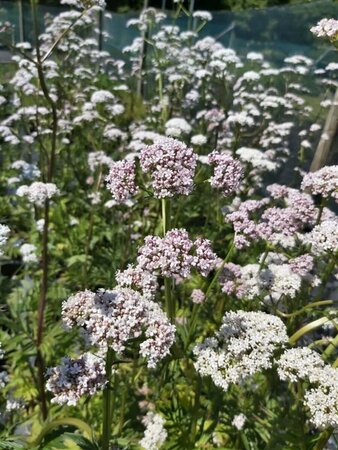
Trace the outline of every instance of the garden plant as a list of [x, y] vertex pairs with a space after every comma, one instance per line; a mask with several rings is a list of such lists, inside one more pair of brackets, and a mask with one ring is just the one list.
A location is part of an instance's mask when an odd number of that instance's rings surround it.
[[[312, 450], [335, 449], [335, 431], [338, 427], [338, 332], [337, 295], [338, 281], [338, 167], [333, 159], [314, 173], [308, 170], [337, 86], [338, 64], [316, 62], [302, 55], [288, 56], [278, 68], [258, 51], [240, 55], [211, 37], [199, 38], [199, 32], [212, 17], [206, 10], [191, 13], [183, 0], [177, 0], [171, 17], [149, 7], [127, 25], [139, 29], [139, 36], [125, 49], [120, 60], [98, 48], [97, 21], [105, 6], [103, 0], [60, 0], [69, 9], [46, 19], [44, 29], [39, 29], [37, 0], [31, 0], [34, 42], [10, 43], [10, 23], [0, 23], [0, 39], [13, 51], [13, 64], [0, 84], [0, 176], [1, 394], [0, 449], [81, 449], [90, 450], [135, 449]], [[311, 31], [320, 39], [338, 42], [338, 20], [322, 19]], [[187, 15], [187, 29], [177, 27], [177, 18]]]

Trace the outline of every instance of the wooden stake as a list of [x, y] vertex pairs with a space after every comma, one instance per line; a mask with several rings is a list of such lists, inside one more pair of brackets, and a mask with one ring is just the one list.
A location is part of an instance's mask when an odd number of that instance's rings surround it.
[[310, 167], [310, 171], [313, 172], [318, 170], [326, 165], [332, 145], [338, 130], [338, 88], [337, 88], [332, 105], [327, 116], [324, 128], [318, 145], [312, 162]]

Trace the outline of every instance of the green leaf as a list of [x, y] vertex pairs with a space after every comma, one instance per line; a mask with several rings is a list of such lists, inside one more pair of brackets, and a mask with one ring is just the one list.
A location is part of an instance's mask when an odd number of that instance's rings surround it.
[[98, 450], [97, 445], [93, 443], [84, 437], [80, 435], [73, 433], [66, 432], [46, 444], [41, 446], [40, 448], [46, 450]]
[[53, 430], [62, 426], [72, 426], [80, 430], [91, 439], [93, 434], [91, 428], [88, 424], [81, 420], [76, 418], [64, 418], [62, 419], [58, 419], [46, 424], [42, 429], [40, 433], [36, 439], [32, 443], [32, 445], [40, 445], [43, 440], [45, 436]]
[[75, 255], [67, 259], [66, 263], [67, 267], [71, 267], [73, 265], [77, 263], [81, 263], [85, 262], [86, 256], [85, 254], [78, 254], [80, 255]]
[[304, 326], [295, 333], [290, 337], [289, 342], [291, 344], [295, 344], [297, 340], [305, 334], [306, 334], [312, 331], [321, 326], [330, 320], [326, 317], [322, 317], [322, 318], [316, 320]]
[[10, 437], [6, 438], [0, 438], [0, 449], [5, 450], [21, 450], [25, 449], [25, 447], [22, 441], [18, 438], [13, 438]]

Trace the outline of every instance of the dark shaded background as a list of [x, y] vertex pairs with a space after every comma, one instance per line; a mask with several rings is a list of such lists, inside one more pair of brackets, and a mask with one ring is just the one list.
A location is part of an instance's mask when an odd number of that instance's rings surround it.
[[[284, 5], [288, 4], [311, 3], [313, 2], [310, 0], [238, 0], [195, 0], [195, 9], [220, 10], [224, 10], [239, 11], [250, 8], [262, 8], [272, 6]], [[114, 11], [125, 12], [131, 9], [139, 9], [143, 4], [143, 0], [106, 0], [108, 9]], [[59, 5], [59, 0], [40, 0], [39, 4], [52, 5]], [[163, 0], [149, 0], [149, 6], [157, 7], [160, 8]], [[171, 9], [172, 7], [172, 0], [166, 0], [166, 8]], [[186, 0], [185, 4], [189, 4], [188, 0]], [[25, 2], [29, 0], [24, 0]]]

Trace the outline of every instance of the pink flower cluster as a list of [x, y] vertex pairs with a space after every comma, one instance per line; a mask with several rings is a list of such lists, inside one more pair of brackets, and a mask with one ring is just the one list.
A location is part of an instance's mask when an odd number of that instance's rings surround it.
[[[140, 347], [140, 353], [148, 359], [148, 367], [154, 367], [158, 361], [167, 355], [175, 337], [175, 328], [169, 321], [167, 317], [157, 304], [142, 297], [139, 293], [128, 288], [118, 288], [111, 291], [107, 290], [100, 290], [96, 293], [87, 290], [71, 296], [62, 306], [62, 318], [65, 325], [70, 328], [79, 326], [86, 341], [90, 344], [105, 350], [109, 347], [118, 353], [122, 353], [130, 339], [139, 338], [144, 331], [147, 338]], [[155, 353], [150, 353], [153, 348]]]
[[74, 359], [67, 357], [62, 358], [61, 364], [47, 370], [47, 379], [46, 388], [54, 394], [53, 403], [72, 405], [76, 405], [80, 397], [84, 395], [92, 395], [98, 390], [102, 388], [106, 380], [105, 375], [104, 360], [90, 353], [86, 353], [78, 358]]
[[118, 271], [116, 275], [116, 280], [119, 287], [125, 287], [130, 288], [136, 291], [140, 291], [144, 298], [151, 300], [154, 298], [157, 288], [158, 288], [157, 277], [151, 273], [142, 269], [138, 266], [129, 265], [128, 268], [123, 271]]
[[191, 299], [193, 303], [198, 304], [202, 304], [205, 300], [206, 298], [204, 292], [200, 289], [193, 289], [192, 293], [191, 294]]
[[337, 38], [338, 34], [338, 20], [332, 19], [324, 18], [318, 22], [317, 25], [311, 28], [310, 31], [318, 37], [327, 37], [331, 39]]
[[269, 199], [264, 199], [260, 200], [248, 200], [241, 203], [237, 211], [226, 215], [226, 220], [233, 224], [234, 229], [235, 233], [234, 243], [237, 248], [243, 248], [248, 246], [250, 242], [259, 238], [259, 236], [257, 228], [257, 224], [253, 217], [255, 213], [259, 211], [262, 207], [269, 203]]
[[131, 196], [137, 193], [138, 189], [135, 182], [136, 175], [135, 170], [135, 161], [124, 160], [122, 161], [118, 161], [111, 164], [109, 173], [105, 179], [106, 180], [108, 189], [110, 190], [115, 200], [120, 203], [125, 201]]
[[172, 197], [176, 194], [181, 194], [186, 195], [190, 194], [193, 188], [193, 181], [196, 165], [196, 155], [191, 148], [188, 148], [184, 143], [172, 138], [164, 138], [155, 142], [153, 145], [147, 146], [142, 150], [140, 157], [140, 162], [142, 170], [146, 173], [150, 173], [152, 180], [152, 185], [155, 197], [160, 198]]
[[220, 277], [220, 283], [222, 287], [222, 291], [228, 295], [234, 294], [238, 299], [244, 297], [246, 290], [243, 283], [242, 274], [242, 266], [232, 263], [225, 264]]
[[267, 188], [273, 199], [280, 200], [281, 206], [268, 206], [271, 200], [268, 197], [261, 200], [250, 200], [242, 202], [237, 211], [231, 213], [226, 216], [226, 220], [232, 223], [235, 231], [235, 237], [234, 241], [237, 248], [243, 248], [248, 246], [250, 242], [259, 239], [263, 239], [273, 244], [280, 244], [291, 248], [294, 244], [295, 234], [305, 228], [314, 224], [317, 216], [318, 212], [310, 195], [281, 185], [274, 184]]
[[240, 162], [234, 159], [230, 156], [226, 154], [221, 153], [217, 151], [213, 151], [208, 158], [209, 163], [215, 166], [214, 172], [213, 176], [209, 180], [212, 187], [218, 189], [222, 191], [223, 195], [228, 196], [230, 195], [238, 189], [243, 175], [243, 171]]
[[308, 190], [314, 195], [320, 195], [325, 198], [333, 197], [338, 203], [338, 165], [334, 165], [332, 166], [326, 166], [319, 170], [311, 173], [306, 174], [303, 178], [301, 186], [301, 190]]
[[203, 276], [207, 276], [210, 271], [215, 268], [218, 260], [217, 256], [212, 251], [210, 241], [200, 238], [193, 242], [189, 237], [188, 232], [184, 229], [174, 229], [167, 232], [163, 238], [156, 236], [146, 236], [144, 245], [139, 250], [139, 254], [137, 260], [140, 268], [149, 272], [158, 272], [160, 276], [169, 277], [180, 277], [185, 278], [190, 275], [192, 268], [196, 268]]
[[312, 270], [314, 266], [314, 261], [313, 257], [309, 254], [304, 254], [289, 261], [289, 264], [293, 272], [296, 273], [302, 277], [306, 277]]
[[167, 355], [175, 339], [175, 326], [170, 324], [166, 315], [157, 303], [152, 302], [148, 304], [148, 310], [146, 322], [145, 337], [148, 338], [140, 344], [140, 354], [147, 359], [147, 363], [148, 367], [153, 368], [157, 365], [157, 363]]

